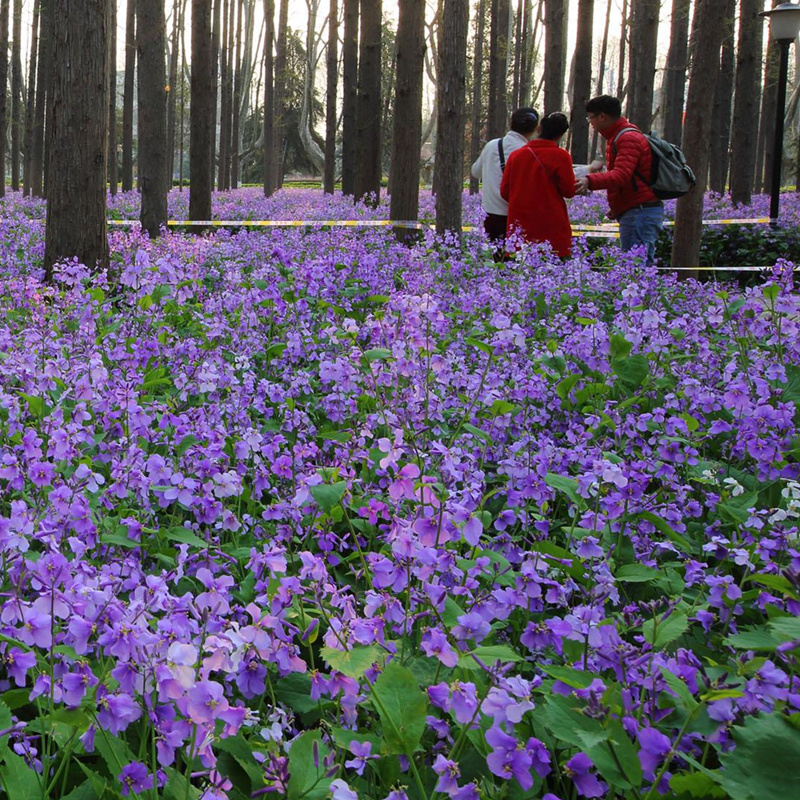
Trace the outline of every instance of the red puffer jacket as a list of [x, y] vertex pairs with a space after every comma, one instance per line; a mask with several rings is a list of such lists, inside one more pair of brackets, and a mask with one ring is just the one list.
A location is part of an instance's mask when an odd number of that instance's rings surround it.
[[645, 179], [649, 180], [652, 170], [652, 155], [648, 141], [637, 127], [635, 131], [625, 132], [614, 144], [614, 140], [618, 133], [625, 128], [635, 128], [626, 118], [622, 117], [615, 124], [600, 134], [607, 140], [606, 151], [607, 172], [588, 174], [589, 189], [604, 189], [608, 190], [608, 200], [613, 218], [618, 218], [627, 211], [644, 203], [652, 203], [658, 200]]

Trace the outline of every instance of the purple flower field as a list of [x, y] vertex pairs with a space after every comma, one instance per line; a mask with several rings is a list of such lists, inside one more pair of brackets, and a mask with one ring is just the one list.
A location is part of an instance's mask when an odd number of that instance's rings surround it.
[[[793, 796], [800, 750], [800, 298], [784, 261], [766, 284], [742, 290], [730, 285], [675, 280], [608, 246], [564, 262], [531, 248], [499, 267], [477, 233], [458, 251], [427, 233], [409, 250], [382, 229], [218, 231], [203, 238], [168, 232], [153, 244], [136, 229], [111, 233], [115, 283], [74, 263], [59, 267], [55, 285], [42, 284], [43, 207], [11, 195], [0, 213], [0, 493], [0, 785], [7, 798], [107, 798], [349, 800], [573, 800], [577, 798], [776, 798]], [[215, 198], [218, 219], [353, 218], [350, 201], [310, 191], [284, 191], [269, 200], [252, 188]], [[764, 215], [765, 197], [746, 210], [709, 198], [715, 217]], [[574, 204], [573, 221], [602, 222], [600, 197]], [[112, 217], [136, 217], [136, 200], [131, 194], [113, 199]], [[356, 207], [354, 218], [387, 218], [385, 204]], [[171, 192], [170, 216], [186, 217], [187, 193]], [[480, 223], [478, 199], [467, 199], [464, 218]]]

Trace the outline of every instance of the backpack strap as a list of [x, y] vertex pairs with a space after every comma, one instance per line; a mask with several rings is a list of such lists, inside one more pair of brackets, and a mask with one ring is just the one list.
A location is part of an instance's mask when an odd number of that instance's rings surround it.
[[[612, 149], [616, 160], [617, 150], [616, 142], [621, 136], [628, 132], [638, 132], [646, 139], [645, 134], [639, 129], [635, 127], [627, 127], [618, 132], [612, 141]], [[637, 187], [636, 178], [637, 174], [639, 178], [645, 185], [650, 185], [638, 169], [638, 165], [632, 176], [632, 180], [634, 191]]]
[[500, 159], [501, 172], [504, 172], [506, 160], [505, 158], [503, 146], [503, 138], [501, 137], [497, 139], [499, 159]]

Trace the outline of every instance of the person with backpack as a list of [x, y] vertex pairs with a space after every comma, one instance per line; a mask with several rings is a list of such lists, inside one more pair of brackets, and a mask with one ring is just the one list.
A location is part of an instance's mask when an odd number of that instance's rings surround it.
[[588, 122], [606, 141], [606, 157], [607, 171], [591, 173], [576, 180], [575, 186], [577, 194], [585, 194], [593, 190], [607, 190], [611, 218], [619, 221], [620, 243], [623, 252], [640, 245], [646, 248], [648, 265], [653, 263], [656, 243], [664, 221], [664, 204], [651, 187], [653, 179], [653, 156], [649, 140], [639, 129], [622, 116], [620, 99], [605, 94], [589, 100], [585, 107]]
[[575, 180], [571, 155], [557, 144], [570, 127], [565, 113], [553, 112], [543, 118], [538, 128], [538, 137], [513, 153], [508, 159], [501, 183], [500, 194], [508, 203], [508, 236], [517, 233], [527, 242], [549, 242], [556, 254], [563, 258], [570, 256], [572, 243], [572, 232], [565, 199], [575, 195]]
[[534, 135], [540, 118], [534, 108], [524, 107], [515, 110], [511, 117], [511, 127], [504, 137], [491, 140], [485, 145], [479, 157], [472, 166], [471, 171], [472, 176], [481, 180], [482, 192], [482, 206], [486, 214], [484, 228], [490, 241], [495, 245], [496, 258], [502, 258], [504, 241], [507, 227], [508, 203], [500, 196], [500, 186], [503, 173], [507, 160], [512, 153], [527, 144]]

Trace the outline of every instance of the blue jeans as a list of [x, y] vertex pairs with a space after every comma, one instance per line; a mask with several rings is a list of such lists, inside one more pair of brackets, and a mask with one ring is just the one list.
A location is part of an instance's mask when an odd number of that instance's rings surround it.
[[651, 207], [637, 207], [627, 211], [619, 217], [620, 246], [623, 251], [628, 251], [635, 247], [645, 247], [647, 255], [647, 265], [654, 264], [656, 242], [663, 226], [664, 214], [663, 205]]

